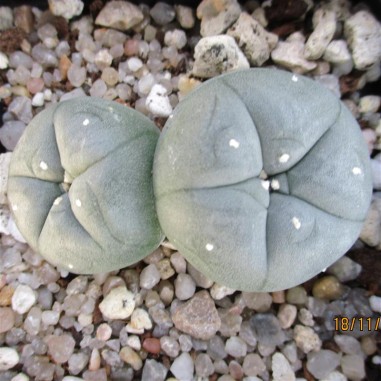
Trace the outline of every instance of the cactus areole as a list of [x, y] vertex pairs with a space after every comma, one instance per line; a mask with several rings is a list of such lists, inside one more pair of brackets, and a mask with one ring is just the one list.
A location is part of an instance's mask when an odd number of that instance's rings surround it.
[[82, 97], [51, 106], [37, 115], [28, 126], [12, 155], [8, 184], [8, 198], [18, 227], [30, 246], [51, 263], [75, 273], [95, 273], [116, 270], [138, 261], [156, 249], [163, 238], [156, 215], [152, 182], [152, 162], [159, 131], [149, 119], [136, 111], [110, 101], [87, 97]]
[[327, 89], [309, 78], [275, 69], [252, 69], [225, 74], [208, 81], [189, 94], [176, 108], [173, 117], [168, 120], [158, 142], [155, 153], [153, 179], [157, 213], [161, 227], [168, 238], [193, 266], [216, 282], [235, 289], [250, 291], [269, 291], [285, 289], [306, 281], [334, 262], [347, 251], [358, 237], [369, 206], [372, 191], [368, 152], [357, 122], [343, 103]]

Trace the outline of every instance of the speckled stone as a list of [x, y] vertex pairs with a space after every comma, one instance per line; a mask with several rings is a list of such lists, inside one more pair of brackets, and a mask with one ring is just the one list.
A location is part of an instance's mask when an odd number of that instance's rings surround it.
[[172, 317], [174, 323], [176, 328], [192, 336], [193, 337], [205, 340], [210, 339], [217, 332], [221, 325], [221, 321], [215, 306], [214, 302], [207, 291], [200, 291], [194, 295], [192, 299], [180, 306], [175, 312]]

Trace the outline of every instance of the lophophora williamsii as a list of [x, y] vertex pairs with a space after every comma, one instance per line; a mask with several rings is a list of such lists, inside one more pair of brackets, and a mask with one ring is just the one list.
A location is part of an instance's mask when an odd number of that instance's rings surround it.
[[248, 291], [268, 291], [284, 289], [300, 284], [334, 262], [348, 250], [359, 235], [370, 201], [372, 189], [368, 153], [357, 123], [343, 103], [326, 89], [311, 79], [276, 69], [249, 69], [222, 75], [208, 81], [189, 94], [176, 108], [161, 134], [150, 120], [137, 112], [112, 102], [88, 97], [79, 98], [54, 105], [37, 115], [29, 125], [14, 152], [10, 169], [8, 195], [18, 227], [30, 245], [52, 263], [76, 273], [94, 273], [119, 269], [138, 261], [158, 247], [163, 238], [163, 232], [192, 265], [211, 279], [231, 288]]

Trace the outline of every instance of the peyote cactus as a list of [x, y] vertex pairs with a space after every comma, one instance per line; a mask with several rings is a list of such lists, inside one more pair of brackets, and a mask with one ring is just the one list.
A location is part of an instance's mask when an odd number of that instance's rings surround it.
[[173, 116], [169, 119], [158, 142], [158, 130], [149, 120], [135, 111], [109, 101], [86, 97], [51, 106], [32, 120], [13, 154], [9, 175], [8, 196], [19, 228], [30, 245], [52, 263], [76, 273], [94, 273], [119, 269], [141, 259], [155, 249], [163, 238], [161, 229], [189, 261], [200, 271], [215, 281], [235, 289], [253, 291], [285, 289], [303, 282], [327, 267], [347, 251], [358, 236], [370, 202], [372, 187], [367, 149], [355, 120], [345, 106], [330, 92], [312, 80], [275, 69], [251, 69], [223, 75], [203, 84], [178, 105]]
[[163, 238], [156, 215], [152, 187], [152, 162], [159, 131], [149, 119], [135, 111], [113, 102], [87, 97], [82, 97], [51, 106], [37, 115], [28, 126], [13, 154], [9, 173], [8, 196], [18, 227], [29, 244], [50, 262], [75, 273], [94, 273], [115, 270], [138, 261], [157, 248]]
[[358, 236], [369, 205], [372, 191], [368, 153], [357, 123], [345, 106], [329, 91], [310, 79], [275, 69], [253, 69], [226, 74], [206, 82], [180, 103], [167, 123], [156, 147], [153, 176], [157, 212], [162, 229], [167, 236], [192, 265], [212, 279], [234, 289], [250, 291], [267, 291], [284, 289], [299, 284], [315, 275], [335, 261], [348, 250]]

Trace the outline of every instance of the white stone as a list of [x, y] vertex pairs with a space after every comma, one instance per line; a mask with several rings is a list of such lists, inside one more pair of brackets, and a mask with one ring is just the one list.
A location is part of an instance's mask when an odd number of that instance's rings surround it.
[[133, 312], [130, 321], [131, 322], [127, 324], [127, 332], [138, 333], [144, 333], [144, 330], [150, 330], [152, 327], [152, 322], [147, 311], [141, 308], [136, 308]]
[[380, 24], [373, 15], [366, 11], [359, 11], [344, 22], [344, 34], [351, 49], [355, 67], [360, 70], [368, 69], [374, 64], [381, 59], [381, 29]]
[[84, 381], [84, 379], [79, 377], [71, 376], [66, 376], [64, 377], [63, 377], [62, 381]]
[[30, 380], [28, 376], [23, 373], [20, 373], [18, 374], [11, 379], [11, 381], [28, 381]]
[[242, 357], [246, 356], [247, 352], [247, 345], [240, 337], [235, 336], [231, 337], [226, 341], [225, 348], [226, 353], [234, 357]]
[[280, 307], [277, 315], [281, 328], [286, 329], [290, 328], [291, 326], [294, 322], [296, 318], [297, 314], [297, 310], [296, 306], [289, 304], [283, 303]]
[[351, 62], [352, 58], [348, 48], [347, 42], [344, 40], [334, 40], [329, 43], [329, 44], [325, 50], [323, 58], [327, 61], [334, 64], [344, 64], [350, 62]]
[[380, 297], [373, 295], [369, 298], [369, 300], [370, 306], [373, 311], [378, 313], [381, 314], [381, 297]]
[[247, 13], [243, 12], [240, 15], [236, 23], [229, 29], [227, 34], [235, 38], [239, 47], [242, 49], [249, 62], [254, 66], [260, 66], [269, 59], [271, 51], [275, 48], [278, 42], [278, 36], [272, 33], [267, 32], [257, 20], [256, 20]]
[[35, 304], [36, 300], [36, 295], [35, 293], [30, 286], [22, 284], [18, 285], [12, 297], [12, 309], [16, 312], [20, 314], [23, 314], [29, 311], [30, 308]]
[[196, 284], [192, 277], [189, 274], [179, 273], [174, 283], [175, 289], [175, 293], [176, 297], [180, 300], [186, 300], [190, 298], [194, 295], [196, 288]]
[[167, 91], [165, 87], [159, 84], [155, 84], [152, 88], [146, 100], [146, 107], [153, 115], [163, 117], [168, 117], [172, 112], [172, 107], [169, 99], [167, 95]]
[[148, 289], [152, 289], [155, 285], [159, 283], [161, 278], [160, 276], [160, 272], [159, 271], [154, 263], [151, 264], [144, 268], [140, 274], [140, 287], [143, 288]]
[[168, 46], [172, 46], [179, 50], [186, 46], [186, 42], [187, 44], [187, 39], [186, 35], [184, 31], [179, 29], [173, 29], [175, 30], [170, 30], [165, 33], [164, 39], [164, 43]]
[[319, 59], [324, 53], [329, 43], [332, 39], [334, 35], [336, 28], [336, 14], [335, 12], [322, 9], [318, 9], [314, 14], [313, 19], [314, 30], [309, 37], [306, 43], [304, 51], [304, 55], [306, 59], [313, 60]]
[[304, 353], [308, 353], [312, 351], [316, 351], [320, 350], [322, 344], [321, 340], [317, 334], [316, 334], [312, 328], [303, 326], [298, 324], [294, 329], [294, 339], [298, 348], [300, 348]]
[[6, 53], [0, 52], [0, 69], [4, 69], [8, 68], [9, 62], [8, 57], [4, 54]]
[[40, 92], [38, 92], [33, 96], [32, 101], [32, 106], [36, 107], [40, 107], [44, 105], [44, 101], [45, 101], [44, 97], [44, 93]]
[[324, 379], [324, 381], [346, 381], [348, 380], [346, 376], [341, 373], [337, 371], [334, 371], [330, 373]]
[[137, 351], [139, 351], [141, 348], [141, 343], [139, 337], [135, 335], [129, 335], [127, 339], [127, 345], [133, 349]]
[[175, 5], [175, 10], [177, 19], [182, 28], [186, 29], [190, 29], [194, 27], [195, 19], [193, 13], [193, 9], [189, 7], [181, 5]]
[[144, 17], [142, 12], [139, 7], [129, 2], [125, 1], [118, 1], [114, 0], [106, 3], [104, 7], [98, 15], [94, 24], [121, 30], [124, 31], [131, 29], [134, 26], [138, 24], [142, 21]]
[[108, 49], [100, 49], [96, 54], [94, 58], [94, 62], [98, 69], [101, 70], [105, 69], [107, 67], [111, 66], [111, 65], [113, 58]]
[[317, 68], [317, 63], [309, 61], [304, 57], [304, 52], [305, 46], [303, 40], [304, 39], [300, 37], [300, 33], [297, 32], [289, 36], [290, 37], [285, 41], [280, 41], [272, 52], [271, 57], [274, 62], [280, 65], [302, 74]]
[[0, 31], [8, 29], [12, 27], [13, 25], [13, 14], [12, 9], [11, 7], [1, 6], [0, 9]]
[[20, 358], [18, 353], [15, 349], [6, 347], [0, 347], [0, 371], [4, 371], [12, 368], [18, 364]]
[[170, 368], [170, 370], [176, 378], [182, 381], [192, 381], [193, 379], [194, 368], [194, 364], [192, 359], [188, 352], [184, 352], [178, 357], [174, 360]]
[[71, 19], [72, 17], [77, 16], [81, 14], [84, 6], [84, 3], [80, 0], [48, 0], [49, 4], [50, 11], [56, 16], [61, 16], [67, 19]]
[[137, 57], [132, 57], [127, 60], [127, 67], [133, 72], [135, 72], [142, 68], [143, 64], [143, 62]]
[[[204, 78], [208, 78], [216, 76], [223, 73], [239, 69], [243, 69], [251, 67], [247, 59], [239, 48], [233, 37], [226, 35], [221, 35], [217, 36], [212, 36], [203, 38], [196, 44], [194, 56], [195, 60], [193, 68], [193, 75]], [[208, 52], [214, 52], [214, 54], [208, 54]]]
[[210, 293], [213, 299], [216, 300], [220, 300], [226, 296], [233, 294], [236, 290], [230, 288], [223, 285], [222, 285], [215, 283], [212, 287], [210, 291]]
[[112, 289], [106, 296], [103, 300], [99, 305], [100, 310], [105, 317], [109, 319], [125, 319], [129, 317], [132, 313], [135, 307], [134, 294], [127, 290], [126, 286], [121, 286]]
[[360, 98], [359, 107], [359, 111], [362, 113], [373, 113], [377, 112], [380, 106], [381, 102], [381, 97], [376, 95], [368, 95]]
[[368, 245], [373, 247], [378, 245], [381, 240], [381, 215], [377, 207], [376, 202], [372, 202], [368, 211], [368, 213], [361, 232], [360, 235], [360, 239]]
[[379, 160], [372, 159], [370, 160], [371, 164], [371, 168], [373, 183], [373, 188], [377, 190], [381, 190], [381, 161]]
[[220, 35], [231, 25], [237, 20], [241, 12], [240, 6], [237, 0], [226, 0], [222, 1], [204, 0], [198, 5], [196, 14], [198, 19], [201, 19], [201, 28], [200, 33], [202, 37], [209, 36]]
[[295, 374], [291, 366], [285, 356], [281, 353], [275, 353], [272, 357], [272, 364], [273, 380], [276, 381], [294, 381], [295, 379]]

